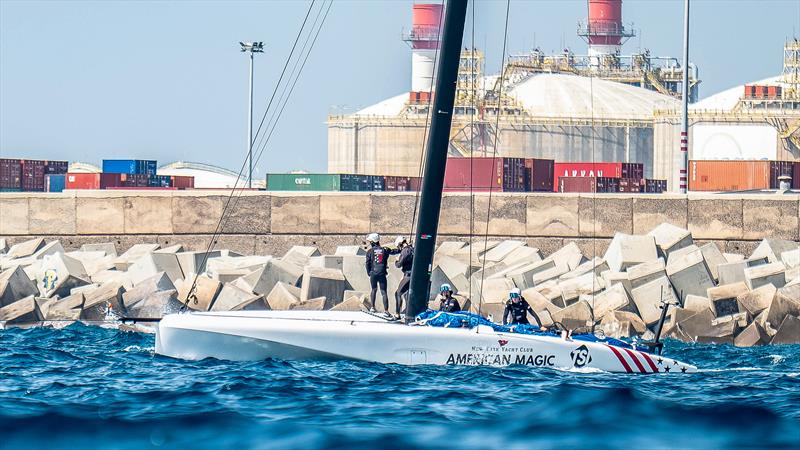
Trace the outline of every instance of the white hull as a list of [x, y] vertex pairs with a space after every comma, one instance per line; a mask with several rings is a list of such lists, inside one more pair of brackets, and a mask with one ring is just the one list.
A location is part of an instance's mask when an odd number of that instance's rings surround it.
[[181, 359], [196, 360], [210, 357], [227, 360], [259, 360], [271, 358], [294, 360], [355, 360], [409, 365], [420, 364], [447, 365], [487, 365], [502, 366], [515, 364], [562, 369], [597, 369], [609, 372], [634, 373], [668, 372], [673, 373], [696, 372], [696, 367], [658, 356], [597, 342], [563, 339], [559, 337], [496, 332], [489, 327], [481, 326], [472, 329], [406, 325], [387, 321], [362, 312], [312, 311], [245, 311], [235, 312], [170, 314], [164, 317], [158, 325], [156, 340], [156, 353]]

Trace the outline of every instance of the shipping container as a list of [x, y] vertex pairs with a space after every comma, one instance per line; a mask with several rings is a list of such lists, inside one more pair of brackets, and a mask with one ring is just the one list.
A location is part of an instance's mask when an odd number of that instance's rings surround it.
[[779, 177], [784, 176], [793, 177], [794, 167], [795, 163], [790, 161], [770, 161], [770, 189], [778, 189], [780, 185]]
[[800, 189], [800, 161], [795, 161], [794, 166], [792, 184], [793, 189]]
[[103, 173], [132, 174], [156, 175], [157, 167], [157, 162], [154, 160], [103, 160], [102, 165]]
[[65, 187], [70, 190], [81, 189], [100, 189], [100, 184], [101, 174], [95, 173], [66, 173], [66, 182]]
[[21, 189], [21, 160], [17, 159], [1, 158], [0, 161], [0, 189]]
[[448, 189], [474, 190], [481, 191], [492, 190], [500, 192], [524, 192], [529, 190], [527, 183], [530, 178], [527, 174], [525, 158], [500, 157], [496, 158], [486, 157], [460, 158], [448, 158], [445, 172], [444, 187]]
[[776, 99], [781, 97], [781, 87], [779, 86], [767, 86], [767, 96], [772, 99]]
[[767, 87], [763, 85], [756, 85], [755, 87], [754, 85], [755, 92], [754, 97], [760, 99], [766, 98], [767, 96]]
[[189, 189], [194, 188], [194, 176], [171, 176], [171, 180], [170, 185], [173, 187], [180, 189]]
[[620, 172], [620, 176], [621, 178], [641, 180], [644, 179], [644, 165], [641, 163], [621, 163]]
[[572, 193], [615, 193], [619, 191], [619, 178], [607, 177], [561, 177], [559, 180], [559, 192]]
[[66, 161], [58, 161], [46, 160], [45, 163], [45, 174], [60, 174], [62, 175], [68, 173], [68, 167], [69, 163]]
[[770, 171], [771, 165], [770, 161], [709, 160], [692, 160], [689, 164], [689, 191], [732, 191], [747, 190], [768, 189], [770, 185]]
[[272, 191], [340, 191], [340, 175], [336, 174], [269, 174], [267, 177], [267, 190]]
[[98, 189], [107, 189], [115, 187], [121, 187], [126, 186], [127, 178], [132, 175], [116, 173], [103, 173], [99, 175], [100, 180]]
[[744, 98], [747, 99], [754, 98], [755, 96], [755, 86], [751, 85], [745, 85], [744, 88]]
[[378, 176], [354, 174], [341, 174], [340, 176], [339, 190], [342, 191], [354, 192], [365, 191], [384, 191], [384, 176]]
[[45, 182], [44, 178], [45, 172], [45, 161], [41, 160], [31, 160], [23, 159], [21, 162], [21, 187], [22, 191], [31, 192], [45, 192]]
[[45, 177], [45, 192], [61, 192], [65, 189], [66, 183], [66, 174], [46, 174]]
[[171, 177], [163, 175], [148, 175], [148, 187], [171, 187]]
[[[416, 177], [387, 176], [386, 176], [384, 178], [384, 191], [400, 191], [404, 192], [409, 191], [414, 191], [413, 186], [415, 186], [414, 179], [415, 181]], [[416, 186], [420, 185], [417, 181]]]
[[666, 180], [646, 179], [643, 192], [650, 193], [662, 193], [666, 191]]
[[637, 163], [605, 162], [556, 162], [554, 165], [554, 191], [558, 191], [560, 186], [559, 179], [563, 177], [587, 177], [610, 178], [623, 178], [623, 166], [626, 174], [641, 175], [642, 176], [626, 176], [629, 178], [643, 178], [643, 164]]
[[525, 160], [527, 181], [526, 182], [527, 190], [531, 192], [549, 192], [553, 191], [554, 173], [554, 161], [552, 160], [529, 158]]
[[619, 181], [619, 192], [624, 193], [638, 193], [643, 192], [643, 187], [642, 185], [643, 179], [639, 179], [621, 178]]

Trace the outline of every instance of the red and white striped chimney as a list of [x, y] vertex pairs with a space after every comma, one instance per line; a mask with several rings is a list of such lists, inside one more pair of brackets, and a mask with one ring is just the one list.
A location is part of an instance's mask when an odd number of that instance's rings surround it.
[[412, 69], [411, 92], [430, 92], [434, 85], [436, 53], [440, 44], [440, 33], [443, 5], [437, 4], [422, 3], [413, 5], [412, 16], [412, 26], [411, 31], [405, 38], [409, 43], [412, 49]]

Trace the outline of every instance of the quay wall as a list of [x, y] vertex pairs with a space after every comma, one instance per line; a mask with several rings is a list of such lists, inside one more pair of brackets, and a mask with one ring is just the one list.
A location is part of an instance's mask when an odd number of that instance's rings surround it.
[[[667, 222], [689, 229], [698, 242], [716, 242], [722, 251], [749, 254], [762, 238], [773, 238], [800, 241], [800, 195], [722, 194], [601, 194], [508, 193], [476, 194], [473, 201], [468, 193], [445, 193], [439, 232], [440, 239], [469, 239], [472, 213], [472, 236], [483, 236], [486, 232], [487, 210], [491, 201], [488, 228], [490, 238], [519, 239], [539, 248], [546, 254], [571, 241], [578, 243], [587, 255], [603, 254], [614, 233], [644, 234], [662, 222]], [[113, 241], [121, 252], [136, 243], [182, 244], [189, 249], [205, 249], [227, 204], [229, 191], [67, 191], [63, 193], [0, 193], [0, 238], [6, 238], [9, 245], [33, 237], [59, 238], [68, 250], [86, 243]], [[415, 208], [415, 194], [394, 192], [376, 193], [289, 193], [249, 191], [233, 197], [216, 246], [248, 254], [281, 254], [293, 245], [315, 245], [325, 252], [332, 252], [337, 245], [360, 244], [367, 232], [379, 232], [388, 243], [398, 234], [409, 235]]]

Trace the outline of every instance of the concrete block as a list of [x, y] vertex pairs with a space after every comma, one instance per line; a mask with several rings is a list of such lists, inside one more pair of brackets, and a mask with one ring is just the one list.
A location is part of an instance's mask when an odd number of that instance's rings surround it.
[[319, 197], [319, 211], [320, 233], [346, 233], [363, 234], [370, 229], [370, 217], [369, 213], [371, 200], [369, 194], [343, 194], [328, 193]]
[[365, 264], [365, 256], [342, 256], [342, 271], [348, 283], [353, 289], [358, 291], [369, 292], [371, 289], [368, 276], [366, 275]]
[[669, 197], [662, 195], [656, 196], [633, 196], [633, 234], [645, 234], [659, 225], [663, 223], [668, 223], [683, 228], [687, 228], [688, 216], [688, 199], [684, 196]]
[[271, 198], [271, 233], [301, 234], [305, 233], [312, 234], [320, 233], [320, 195], [307, 195], [277, 196], [273, 195]]
[[211, 311], [228, 311], [251, 310], [269, 310], [270, 307], [265, 300], [263, 295], [251, 293], [240, 289], [229, 284], [225, 284], [222, 288], [211, 307]]
[[[797, 197], [786, 196], [766, 197], [754, 199], [748, 198], [743, 199], [743, 239], [760, 239], [764, 237], [779, 238], [794, 240], [798, 240], [798, 208]], [[780, 197], [788, 197], [784, 199]]]
[[143, 256], [157, 250], [160, 246], [157, 244], [135, 244], [115, 260], [115, 266], [117, 270], [125, 271], [137, 260]]
[[688, 317], [678, 323], [678, 328], [687, 336], [692, 340], [696, 340], [700, 336], [719, 336], [717, 337], [733, 335], [734, 322], [729, 322], [719, 327], [713, 327], [711, 322], [715, 319], [712, 310], [704, 310]]
[[764, 285], [771, 284], [777, 288], [782, 288], [786, 283], [786, 268], [782, 262], [771, 263], [748, 268], [744, 270], [746, 283], [750, 289], [755, 289]]
[[435, 258], [434, 265], [439, 268], [451, 279], [458, 275], [466, 276], [469, 270], [469, 264], [451, 256], [444, 255], [437, 258]]
[[266, 297], [266, 301], [270, 309], [275, 310], [289, 310], [296, 304], [300, 302], [301, 289], [287, 283], [278, 281], [274, 286]]
[[[458, 274], [451, 278], [451, 284], [454, 288], [454, 292], [458, 292], [467, 293], [470, 291], [470, 283], [468, 279], [462, 274]], [[466, 295], [469, 297], [469, 294]]]
[[557, 306], [561, 308], [565, 307], [566, 305], [563, 299], [561, 289], [555, 281], [551, 280], [544, 283], [533, 288], [540, 293], [552, 303]]
[[581, 236], [600, 237], [611, 237], [618, 232], [629, 234], [633, 233], [633, 224], [632, 197], [602, 196], [598, 197], [589, 194], [579, 196], [579, 227]]
[[[223, 233], [252, 234], [267, 234], [271, 232], [271, 202], [269, 196], [259, 192], [245, 192], [243, 193], [237, 193], [238, 196], [227, 210]], [[223, 204], [227, 199], [225, 196], [223, 200]]]
[[334, 256], [363, 256], [367, 253], [362, 246], [356, 245], [350, 245], [348, 246], [337, 246]]
[[600, 276], [604, 272], [609, 271], [608, 263], [600, 257], [594, 257], [593, 259], [585, 262], [580, 265], [573, 270], [562, 275], [559, 278], [563, 280], [579, 277], [592, 271], [596, 276]]
[[614, 272], [609, 270], [601, 273], [601, 277], [605, 285], [605, 289], [609, 289], [617, 284], [621, 284], [630, 297], [632, 288], [629, 277], [627, 272]]
[[272, 259], [261, 269], [259, 269], [241, 278], [251, 287], [251, 291], [256, 294], [265, 295], [270, 292], [277, 282], [283, 282], [295, 286], [299, 285], [300, 280], [303, 275], [303, 269], [292, 264], [287, 263], [277, 259]]
[[712, 310], [717, 317], [734, 314], [740, 312], [738, 306], [737, 297], [750, 291], [745, 283], [739, 282], [715, 287], [707, 289], [707, 296], [712, 304]]
[[122, 313], [124, 310], [122, 306], [122, 296], [125, 290], [119, 282], [107, 282], [91, 292], [86, 293], [80, 319], [83, 320], [100, 321], [105, 319], [109, 308], [115, 311]]
[[81, 315], [85, 297], [83, 293], [77, 293], [61, 299], [50, 299], [45, 307], [39, 307], [42, 312], [44, 320], [79, 320]]
[[698, 248], [696, 251], [676, 255], [675, 252], [671, 253], [669, 259], [670, 263], [666, 267], [667, 274], [682, 303], [688, 294], [700, 296], [706, 294], [708, 289], [715, 286], [714, 282], [706, 264], [703, 254]]
[[521, 264], [523, 263], [528, 264], [540, 261], [543, 259], [541, 252], [538, 248], [530, 247], [526, 245], [518, 247], [505, 256], [502, 261], [508, 265]]
[[183, 274], [191, 274], [202, 273], [206, 271], [206, 264], [208, 259], [221, 256], [221, 251], [213, 251], [209, 252], [201, 251], [193, 251], [189, 252], [181, 252], [176, 254], [177, 259], [181, 270]]
[[743, 229], [743, 206], [741, 198], [727, 198], [723, 196], [715, 196], [711, 198], [690, 198], [688, 210], [689, 210], [688, 228], [692, 233], [695, 239], [742, 239], [744, 234]]
[[319, 311], [327, 309], [326, 306], [331, 303], [324, 297], [315, 298], [306, 300], [302, 300], [291, 307], [292, 310], [306, 310]]
[[713, 243], [709, 243], [704, 245], [700, 246], [700, 250], [702, 253], [709, 271], [713, 280], [716, 281], [719, 279], [719, 275], [718, 266], [727, 263], [728, 261], [724, 256], [717, 245]]
[[669, 223], [662, 223], [648, 233], [648, 235], [653, 237], [660, 253], [664, 258], [668, 257], [671, 252], [693, 244], [693, 238], [690, 230], [673, 225]]
[[586, 261], [586, 260], [581, 250], [575, 242], [570, 242], [544, 259], [554, 261], [557, 266], [564, 266], [568, 268], [568, 270], [573, 270]]
[[45, 245], [45, 240], [42, 238], [37, 238], [28, 240], [11, 246], [6, 255], [9, 259], [26, 257], [32, 255]]
[[98, 284], [102, 284], [110, 282], [116, 282], [120, 284], [127, 289], [132, 287], [134, 285], [127, 276], [126, 272], [114, 270], [103, 270], [94, 274], [90, 277], [92, 283]]
[[776, 333], [772, 338], [770, 342], [772, 344], [796, 344], [800, 343], [800, 318], [788, 314], [781, 323]]
[[723, 253], [725, 260], [729, 263], [742, 261], [745, 259], [744, 255], [736, 253]]
[[618, 283], [594, 296], [590, 303], [593, 309], [595, 319], [600, 319], [614, 311], [624, 311], [637, 313], [636, 306], [622, 285]]
[[514, 251], [521, 247], [523, 247], [527, 244], [523, 241], [515, 240], [504, 240], [498, 245], [484, 254], [485, 261], [498, 262], [502, 261]]
[[655, 240], [652, 236], [640, 236], [628, 235], [621, 233], [616, 233], [603, 258], [607, 262], [610, 269], [619, 272], [631, 267], [657, 258], [658, 256], [656, 249]]
[[338, 270], [314, 267], [306, 267], [304, 271], [302, 279], [300, 300], [303, 301], [321, 297], [326, 297], [328, 303], [325, 305], [325, 309], [329, 309], [344, 300], [343, 295], [345, 290], [350, 289], [342, 272]]
[[579, 235], [579, 213], [578, 196], [557, 196], [541, 194], [529, 194], [527, 198], [526, 221], [526, 235], [531, 236], [553, 236], [574, 237]]
[[687, 246], [677, 250], [670, 252], [669, 256], [666, 259], [666, 263], [669, 267], [670, 262], [679, 259], [684, 256], [690, 253], [699, 251], [700, 247], [694, 244]]
[[769, 263], [766, 257], [760, 257], [762, 258], [749, 259], [733, 262], [718, 265], [719, 279], [719, 283], [720, 285], [746, 281], [745, 274], [745, 269]]
[[754, 259], [766, 257], [770, 263], [781, 262], [780, 255], [784, 252], [798, 249], [798, 243], [793, 241], [781, 239], [763, 239], [753, 252], [749, 259]]
[[[569, 267], [556, 264], [554, 267], [544, 270], [535, 272], [530, 275], [530, 281], [528, 287], [532, 286], [537, 287], [549, 281], [553, 280], [557, 282], [558, 277], [568, 272]], [[523, 277], [526, 282], [528, 282], [528, 276], [526, 273]]]
[[154, 195], [141, 196], [131, 195], [126, 195], [123, 199], [124, 221], [124, 232], [127, 234], [146, 234], [150, 233], [167, 234], [173, 234], [173, 198], [169, 195], [160, 196]]
[[34, 296], [30, 296], [16, 301], [0, 308], [0, 322], [7, 324], [30, 323], [40, 321], [43, 319], [39, 306], [36, 302]]
[[76, 220], [77, 234], [120, 234], [124, 233], [124, 199], [121, 197], [102, 197], [98, 198], [88, 197], [76, 197]]
[[[193, 274], [184, 280], [180, 280], [175, 283], [178, 301], [195, 311], [209, 311], [213, 304], [222, 287], [222, 283], [205, 275], [197, 275], [195, 283], [195, 275]], [[193, 283], [195, 286], [194, 294], [190, 299], [189, 297]]]
[[785, 264], [787, 268], [793, 268], [800, 267], [800, 247], [799, 247], [792, 250], [784, 251], [780, 254], [780, 260]]
[[553, 321], [562, 323], [565, 328], [579, 332], [591, 328], [593, 317], [590, 305], [585, 301], [581, 300], [566, 307], [556, 312], [551, 314]]
[[667, 277], [663, 276], [633, 289], [632, 294], [633, 300], [642, 319], [649, 326], [657, 323], [661, 315], [661, 307], [664, 301], [674, 304], [678, 303], [676, 295]]
[[10, 198], [3, 196], [0, 200], [0, 235], [30, 235], [28, 218], [29, 214], [29, 198]]
[[338, 311], [361, 311], [369, 307], [365, 304], [365, 296], [361, 295], [351, 295], [350, 297], [346, 296], [344, 301], [334, 306], [331, 310]]
[[619, 339], [624, 338], [628, 338], [641, 335], [647, 331], [646, 325], [639, 316], [633, 313], [625, 311], [612, 311], [604, 315], [600, 323], [599, 327], [604, 333], [607, 336]]
[[[489, 206], [488, 195], [475, 196], [474, 207], [474, 234], [485, 234], [487, 231], [486, 218], [489, 214], [488, 234], [494, 236], [526, 236], [527, 200], [524, 196], [516, 194], [494, 193]], [[410, 219], [399, 232], [407, 232], [410, 226]], [[488, 210], [491, 205], [491, 211]]]
[[627, 271], [632, 290], [648, 283], [654, 280], [667, 277], [666, 268], [663, 257], [654, 260], [639, 264], [635, 266], [628, 268]]
[[60, 196], [54, 197], [49, 196], [45, 197], [33, 197], [29, 198], [28, 230], [31, 235], [72, 235], [76, 234], [76, 198], [71, 196]]
[[504, 303], [508, 299], [508, 295], [511, 289], [515, 287], [511, 280], [504, 278], [498, 278], [494, 279], [490, 278], [483, 280], [482, 290], [480, 278], [473, 277], [471, 282], [472, 286], [471, 289], [473, 297], [473, 303], [477, 303], [482, 299], [482, 303]]
[[8, 250], [7, 240], [4, 238], [0, 238], [0, 255], [5, 254]]
[[76, 259], [82, 263], [86, 272], [90, 277], [98, 272], [105, 270], [110, 270], [115, 268], [114, 260], [117, 258], [112, 255], [107, 255], [102, 251], [93, 251], [89, 252], [85, 251], [79, 251], [77, 252], [70, 252], [66, 255]]
[[38, 295], [39, 291], [35, 283], [29, 278], [21, 267], [18, 266], [4, 271], [0, 274], [0, 307], [6, 306], [18, 300], [31, 296]]
[[58, 254], [45, 256], [42, 260], [42, 264], [40, 268], [37, 272], [37, 286], [42, 297], [51, 297], [57, 295], [63, 297], [67, 296], [72, 288], [79, 286], [90, 284], [90, 279], [83, 266], [79, 261], [60, 253], [56, 253]]
[[227, 197], [220, 196], [176, 195], [172, 197], [172, 232], [177, 234], [200, 233], [213, 233], [217, 228]]
[[800, 285], [795, 285], [787, 288], [778, 289], [768, 309], [766, 321], [774, 328], [778, 329], [779, 325], [783, 322], [784, 318], [789, 315], [794, 316], [800, 316]]
[[[539, 274], [549, 270], [554, 270], [546, 275], [550, 279], [555, 279], [569, 267], [563, 266], [556, 270], [556, 263], [552, 260], [544, 260], [535, 262], [522, 266], [515, 267], [505, 274], [509, 278], [514, 282], [515, 286], [521, 289], [526, 289], [535, 286], [534, 277]], [[539, 277], [539, 283], [546, 281]]]
[[601, 282], [592, 271], [583, 275], [573, 278], [565, 280], [559, 282], [559, 286], [561, 290], [563, 299], [566, 304], [570, 305], [576, 301], [582, 295], [591, 295], [601, 290], [603, 286]]
[[684, 298], [683, 305], [683, 309], [690, 312], [695, 313], [703, 311], [707, 309], [709, 310], [713, 310], [713, 305], [709, 298], [704, 295], [695, 295], [689, 294]]
[[114, 244], [110, 242], [106, 242], [102, 243], [90, 243], [82, 244], [79, 251], [86, 252], [90, 252], [101, 251], [105, 253], [105, 256], [112, 256], [116, 257], [117, 253], [116, 248]]
[[142, 281], [123, 293], [122, 300], [122, 304], [123, 312], [127, 312], [138, 303], [144, 300], [149, 296], [156, 293], [164, 291], [175, 291], [175, 296], [177, 296], [177, 292], [174, 285], [169, 278], [163, 271], [152, 277]]
[[451, 256], [458, 251], [463, 248], [468, 244], [461, 241], [444, 241], [436, 247], [434, 259], [440, 256]]
[[180, 312], [182, 304], [176, 298], [177, 292], [173, 289], [162, 291], [152, 292], [142, 299], [131, 306], [127, 308], [126, 317], [133, 318], [160, 318], [167, 314]]
[[546, 297], [534, 288], [529, 288], [522, 291], [521, 296], [527, 301], [534, 311], [540, 313], [547, 310], [551, 315], [556, 312], [562, 309], [562, 308], [554, 304]]

